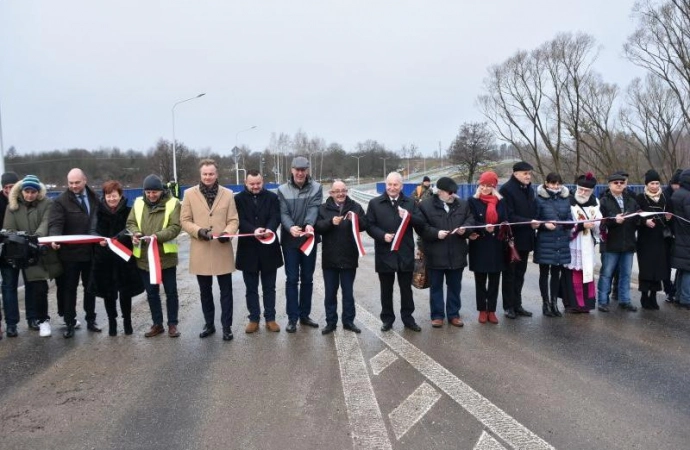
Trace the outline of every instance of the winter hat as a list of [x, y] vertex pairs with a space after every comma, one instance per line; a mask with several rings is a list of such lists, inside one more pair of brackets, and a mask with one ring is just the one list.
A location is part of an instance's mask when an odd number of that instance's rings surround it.
[[149, 190], [150, 191], [164, 191], [164, 186], [161, 179], [157, 175], [151, 174], [144, 179], [143, 184], [143, 190], [145, 191]]
[[310, 166], [309, 160], [306, 157], [302, 156], [298, 156], [293, 159], [291, 167], [297, 169], [308, 169]]
[[528, 171], [529, 171], [533, 170], [533, 166], [528, 163], [524, 161], [521, 161], [513, 165], [513, 172]]
[[615, 181], [626, 181], [627, 179], [627, 174], [621, 171], [617, 171], [610, 175], [607, 180], [609, 183]]
[[487, 185], [492, 187], [496, 187], [498, 183], [498, 179], [497, 174], [492, 171], [488, 171], [483, 173], [482, 173], [480, 177], [479, 176], [478, 184], [483, 185]]
[[589, 189], [594, 189], [597, 183], [597, 180], [591, 172], [579, 176], [575, 181], [575, 185]]
[[1, 179], [1, 186], [3, 187], [7, 185], [14, 184], [15, 184], [19, 181], [19, 177], [18, 176], [15, 172], [7, 172], [2, 174]]
[[422, 182], [429, 182], [431, 181], [429, 177], [428, 176], [424, 176]]
[[661, 180], [659, 175], [657, 171], [653, 169], [649, 169], [645, 174], [644, 183], [647, 184], [654, 181], [660, 182]]
[[458, 185], [452, 178], [446, 177], [442, 177], [438, 179], [436, 185], [437, 189], [439, 189], [451, 193], [456, 193], [458, 189]]
[[38, 191], [42, 190], [41, 189], [41, 185], [39, 179], [34, 175], [27, 175], [22, 181], [22, 190], [30, 189]]
[[677, 169], [674, 173], [669, 182], [669, 184], [679, 184], [680, 182], [680, 177], [683, 171], [682, 169]]

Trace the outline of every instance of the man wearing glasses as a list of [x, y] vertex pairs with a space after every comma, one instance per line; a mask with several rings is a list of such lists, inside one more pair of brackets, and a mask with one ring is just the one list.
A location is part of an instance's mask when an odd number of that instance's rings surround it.
[[608, 177], [608, 192], [604, 194], [600, 200], [600, 208], [602, 216], [607, 219], [603, 223], [601, 251], [602, 255], [602, 265], [598, 282], [598, 311], [603, 312], [609, 312], [609, 297], [614, 272], [618, 271], [618, 292], [619, 308], [627, 311], [634, 312], [638, 309], [631, 303], [630, 292], [630, 284], [634, 253], [636, 246], [636, 230], [639, 220], [637, 216], [627, 219], [623, 216], [636, 212], [639, 208], [637, 203], [627, 190], [627, 178], [619, 172]]

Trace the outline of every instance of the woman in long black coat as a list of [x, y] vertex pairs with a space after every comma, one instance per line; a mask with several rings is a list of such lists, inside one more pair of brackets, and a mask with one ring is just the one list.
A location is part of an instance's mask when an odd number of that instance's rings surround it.
[[[638, 288], [641, 293], [641, 306], [645, 309], [659, 309], [656, 296], [658, 291], [662, 290], [662, 281], [670, 278], [669, 256], [672, 246], [671, 230], [670, 225], [673, 217], [669, 215], [656, 215], [641, 220], [637, 231], [637, 255], [639, 270]], [[666, 198], [661, 188], [659, 174], [651, 168], [645, 175], [645, 187], [643, 193], [638, 194], [637, 201], [642, 211], [661, 212], [670, 212], [670, 199]]]
[[[91, 275], [89, 282], [88, 291], [98, 297], [103, 297], [109, 321], [109, 335], [114, 337], [117, 333], [117, 300], [119, 295], [120, 308], [123, 319], [124, 334], [129, 335], [133, 333], [131, 318], [132, 298], [145, 290], [136, 265], [136, 261], [133, 257], [127, 262], [110, 250], [104, 241], [100, 246], [95, 246]], [[132, 249], [131, 237], [126, 234], [126, 222], [131, 209], [127, 204], [127, 200], [123, 195], [122, 185], [117, 181], [110, 180], [102, 185], [103, 195], [98, 205], [94, 235], [115, 238], [128, 248]]]

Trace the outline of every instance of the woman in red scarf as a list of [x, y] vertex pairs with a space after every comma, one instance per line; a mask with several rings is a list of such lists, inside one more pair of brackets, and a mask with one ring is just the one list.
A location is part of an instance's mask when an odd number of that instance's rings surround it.
[[479, 322], [497, 324], [498, 320], [495, 314], [501, 273], [505, 269], [504, 250], [504, 242], [498, 237], [499, 231], [499, 223], [507, 220], [507, 213], [505, 206], [497, 189], [498, 177], [494, 172], [489, 171], [482, 173], [478, 181], [479, 185], [476, 192], [472, 198], [468, 199], [469, 205], [478, 225], [486, 225], [485, 229], [476, 229], [470, 237], [469, 252], [469, 268], [475, 275], [476, 302], [479, 313]]

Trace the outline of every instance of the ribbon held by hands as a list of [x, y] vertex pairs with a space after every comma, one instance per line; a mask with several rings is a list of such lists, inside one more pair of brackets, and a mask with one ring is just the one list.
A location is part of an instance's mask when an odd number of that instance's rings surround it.
[[409, 211], [403, 208], [398, 207], [398, 211], [403, 213], [402, 220], [395, 234], [391, 244], [391, 251], [398, 251], [402, 241], [402, 239], [410, 222], [411, 218]]
[[359, 257], [366, 255], [362, 242], [359, 227], [359, 217], [354, 211], [350, 211], [344, 216], [351, 221], [352, 225], [351, 227], [353, 235], [358, 251]]
[[61, 236], [55, 236], [39, 237], [38, 240], [39, 244], [44, 245], [48, 245], [54, 243], [61, 245], [80, 244], [91, 244], [100, 243], [104, 241], [107, 242], [109, 249], [124, 260], [128, 262], [132, 255], [132, 251], [130, 250], [116, 239], [98, 236], [86, 235], [63, 235]]
[[228, 234], [216, 235], [212, 235], [212, 239], [217, 239], [220, 237], [234, 238], [247, 237], [254, 237], [260, 242], [264, 244], [272, 244], [276, 239], [276, 234], [271, 230], [267, 229], [262, 237], [253, 233]]

